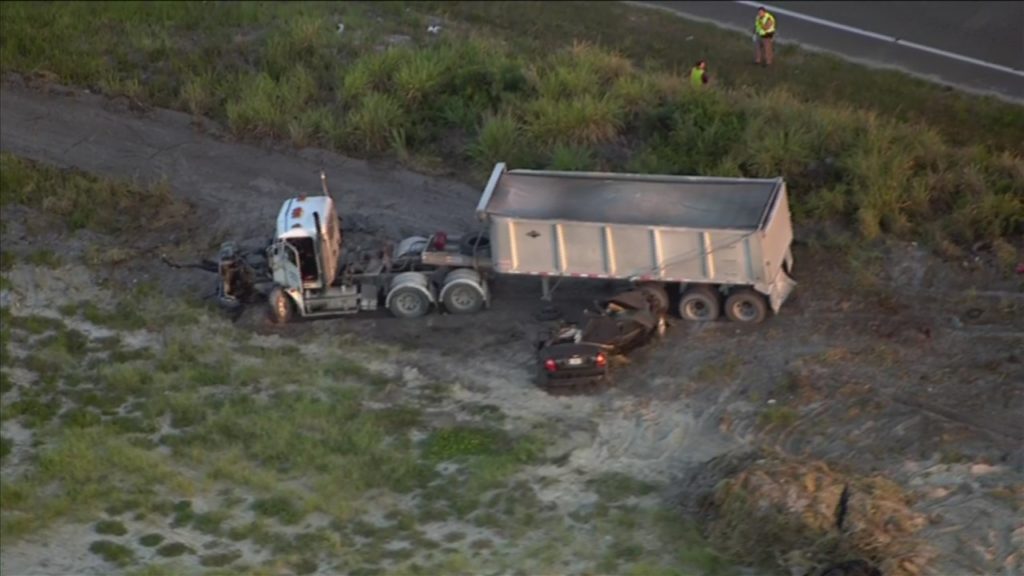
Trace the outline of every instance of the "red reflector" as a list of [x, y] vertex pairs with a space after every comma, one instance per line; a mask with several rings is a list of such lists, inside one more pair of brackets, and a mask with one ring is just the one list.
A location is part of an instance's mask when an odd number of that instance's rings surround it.
[[293, 209], [292, 214], [292, 218], [300, 218], [302, 214], [302, 209], [301, 207], [297, 207]]
[[434, 236], [434, 249], [438, 251], [443, 251], [445, 248], [447, 240], [447, 236], [445, 232], [437, 232]]
[[606, 366], [607, 362], [606, 356], [602, 353], [598, 353], [595, 358], [595, 362], [598, 367], [602, 367]]
[[554, 359], [551, 359], [546, 360], [544, 365], [546, 370], [549, 372], [555, 372], [557, 369], [557, 365]]

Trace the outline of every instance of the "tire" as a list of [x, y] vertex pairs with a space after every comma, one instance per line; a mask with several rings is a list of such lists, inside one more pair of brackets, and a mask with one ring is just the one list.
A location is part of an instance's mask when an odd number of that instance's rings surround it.
[[272, 320], [278, 324], [284, 324], [288, 323], [293, 319], [295, 311], [295, 304], [291, 297], [286, 294], [283, 289], [276, 287], [271, 292], [269, 297], [270, 315]]
[[664, 286], [660, 284], [652, 283], [650, 284], [642, 284], [638, 287], [654, 305], [657, 314], [664, 314], [669, 310], [670, 302], [668, 294]]
[[687, 321], [698, 322], [709, 322], [717, 320], [720, 314], [721, 306], [721, 301], [718, 291], [708, 286], [697, 286], [687, 289], [680, 299], [678, 309], [680, 317]]
[[417, 318], [425, 315], [429, 312], [431, 303], [427, 297], [421, 291], [414, 287], [410, 286], [398, 287], [390, 297], [389, 309], [394, 316], [401, 318]]
[[475, 313], [482, 309], [484, 305], [484, 297], [476, 287], [466, 284], [461, 284], [450, 287], [446, 293], [443, 301], [446, 309], [453, 314], [470, 314]]
[[490, 246], [490, 242], [489, 235], [485, 232], [479, 232], [470, 234], [463, 238], [460, 244], [460, 252], [464, 255], [473, 256], [474, 252], [479, 253], [489, 250]]
[[750, 289], [739, 289], [730, 294], [727, 298], [725, 304], [725, 312], [728, 319], [734, 322], [750, 324], [756, 324], [761, 322], [767, 317], [768, 307], [764, 296]]

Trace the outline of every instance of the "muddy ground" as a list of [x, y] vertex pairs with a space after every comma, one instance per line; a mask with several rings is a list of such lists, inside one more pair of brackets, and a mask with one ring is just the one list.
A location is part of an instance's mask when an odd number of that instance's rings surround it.
[[[739, 327], [723, 322], [702, 326], [674, 322], [666, 339], [618, 370], [614, 387], [588, 395], [552, 397], [533, 386], [532, 339], [539, 327], [539, 287], [533, 279], [498, 279], [491, 309], [473, 317], [435, 316], [403, 321], [382, 314], [272, 326], [258, 308], [247, 311], [236, 324], [257, 333], [326, 342], [345, 334], [409, 349], [407, 365], [432, 380], [458, 382], [458, 399], [496, 405], [514, 421], [553, 419], [574, 432], [565, 438], [568, 456], [560, 466], [546, 466], [537, 474], [554, 479], [543, 498], [571, 503], [582, 480], [598, 472], [617, 471], [674, 487], [659, 505], [688, 513], [701, 466], [718, 455], [769, 447], [795, 456], [819, 458], [854, 474], [883, 474], [913, 494], [914, 509], [930, 518], [921, 535], [939, 550], [931, 574], [1020, 574], [1024, 568], [1024, 299], [1019, 279], [980, 260], [946, 262], [913, 245], [891, 244], [880, 250], [870, 274], [838, 265], [839, 254], [802, 245], [795, 249], [796, 294], [779, 315], [756, 327]], [[0, 149], [18, 156], [105, 176], [168, 182], [174, 193], [196, 205], [196, 227], [176, 237], [105, 240], [111, 247], [128, 242], [138, 257], [100, 272], [115, 290], [130, 290], [134, 282], [155, 282], [171, 296], [209, 296], [213, 278], [200, 271], [171, 269], [158, 261], [161, 253], [183, 262], [213, 257], [219, 240], [229, 237], [257, 244], [268, 235], [281, 200], [300, 192], [316, 193], [322, 167], [343, 214], [349, 241], [367, 243], [414, 233], [471, 228], [479, 189], [458, 182], [416, 174], [396, 166], [345, 158], [328, 152], [231, 141], [218, 127], [173, 111], [132, 109], [127, 103], [64, 88], [29, 86], [15, 77], [1, 89]], [[8, 217], [3, 249], [22, 254], [43, 247], [72, 256], [86, 245], [82, 235], [32, 233]], [[5, 543], [2, 562], [15, 572], [56, 573], [78, 566], [74, 557], [42, 569], [39, 563], [48, 553], [37, 542]], [[556, 304], [570, 316], [613, 286], [565, 281], [555, 293]]]

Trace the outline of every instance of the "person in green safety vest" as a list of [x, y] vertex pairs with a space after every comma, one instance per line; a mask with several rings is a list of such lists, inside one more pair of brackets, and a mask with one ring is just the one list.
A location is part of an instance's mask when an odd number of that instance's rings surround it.
[[773, 40], [776, 30], [776, 24], [774, 16], [763, 7], [760, 7], [755, 20], [755, 31], [756, 53], [755, 63], [770, 66], [773, 60]]
[[707, 66], [706, 61], [700, 59], [693, 67], [690, 72], [690, 82], [693, 87], [700, 88], [709, 83], [709, 78], [707, 72]]

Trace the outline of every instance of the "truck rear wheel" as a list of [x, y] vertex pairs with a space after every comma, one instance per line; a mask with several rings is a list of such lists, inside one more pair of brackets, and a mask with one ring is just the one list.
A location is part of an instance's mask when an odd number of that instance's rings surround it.
[[294, 315], [295, 309], [295, 304], [291, 297], [286, 294], [283, 289], [277, 287], [272, 290], [269, 297], [271, 319], [278, 324], [285, 324], [291, 321]]
[[767, 316], [768, 308], [764, 296], [751, 289], [739, 289], [729, 295], [725, 303], [725, 312], [728, 319], [734, 322], [753, 324], [762, 322]]
[[678, 308], [680, 316], [685, 320], [697, 322], [708, 322], [716, 320], [720, 316], [721, 302], [718, 291], [709, 286], [694, 286], [686, 290], [680, 300]]
[[454, 285], [445, 294], [443, 301], [446, 309], [453, 314], [470, 314], [478, 311], [484, 306], [484, 300], [483, 296], [478, 289], [469, 285]]
[[441, 299], [447, 311], [454, 314], [469, 314], [478, 312], [486, 305], [486, 299], [484, 281], [477, 271], [470, 269], [457, 269], [448, 273], [444, 281], [444, 285], [441, 292]]
[[405, 286], [397, 288], [390, 296], [389, 310], [397, 317], [404, 318], [415, 318], [423, 316], [427, 314], [430, 308], [430, 302], [426, 295], [416, 288], [411, 286]]

